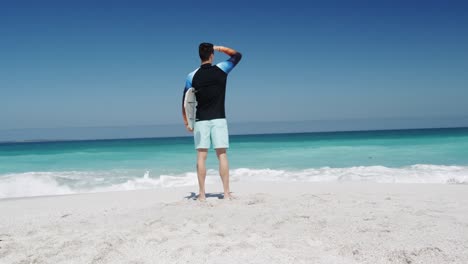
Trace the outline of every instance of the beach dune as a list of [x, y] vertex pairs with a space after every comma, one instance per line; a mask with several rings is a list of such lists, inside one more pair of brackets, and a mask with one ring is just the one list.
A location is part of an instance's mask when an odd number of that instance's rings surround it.
[[468, 263], [468, 191], [466, 185], [420, 184], [330, 183], [259, 183], [238, 182], [231, 184], [236, 200], [223, 200], [217, 191], [222, 190], [220, 185], [207, 185], [208, 197], [206, 203], [193, 200], [197, 186], [163, 189], [69, 195], [0, 200], [0, 263], [413, 263]]

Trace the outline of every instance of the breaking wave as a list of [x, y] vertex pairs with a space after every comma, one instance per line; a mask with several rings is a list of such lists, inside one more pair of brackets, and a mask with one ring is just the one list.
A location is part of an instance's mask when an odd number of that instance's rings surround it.
[[[166, 188], [197, 185], [197, 179], [196, 172], [188, 172], [176, 175], [156, 175], [152, 176], [150, 171], [142, 172], [139, 177], [132, 176], [128, 173], [124, 176], [115, 177], [116, 172], [110, 171], [65, 171], [63, 172], [31, 172], [0, 175], [0, 198], [22, 197], [97, 192]], [[231, 182], [262, 181], [301, 182], [364, 182], [387, 183], [421, 183], [444, 184], [468, 184], [468, 166], [448, 166], [419, 164], [400, 168], [392, 168], [381, 166], [363, 166], [343, 168], [333, 168], [327, 167], [298, 170], [283, 170], [242, 168], [230, 170]], [[214, 170], [208, 170], [206, 183], [209, 184], [219, 181], [218, 171]]]

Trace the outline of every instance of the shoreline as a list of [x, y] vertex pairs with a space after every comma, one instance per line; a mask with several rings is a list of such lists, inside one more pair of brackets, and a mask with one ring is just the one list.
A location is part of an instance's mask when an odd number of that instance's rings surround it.
[[238, 198], [233, 201], [218, 199], [222, 184], [207, 185], [208, 198], [206, 203], [190, 199], [197, 190], [197, 186], [179, 187], [164, 189], [108, 192], [4, 199], [0, 200], [0, 262], [9, 263], [197, 263], [398, 263], [468, 263], [468, 210], [466, 185], [428, 184], [350, 183], [311, 183], [293, 182], [289, 183], [267, 182], [244, 183], [234, 182], [232, 186], [233, 194]]
[[[231, 181], [230, 185], [242, 190], [238, 193], [247, 194], [254, 192], [260, 186], [265, 185], [269, 188], [275, 188], [279, 185], [285, 185], [289, 187], [299, 188], [299, 191], [307, 191], [308, 188], [316, 188], [319, 186], [327, 188], [337, 188], [342, 185], [348, 188], [360, 188], [364, 186], [372, 187], [373, 186], [410, 186], [410, 188], [418, 186], [433, 186], [435, 189], [438, 186], [466, 186], [468, 189], [468, 184], [464, 183], [459, 183], [407, 182], [388, 182], [344, 181], [340, 182], [336, 181], [330, 182], [322, 181], [324, 182], [288, 181]], [[117, 196], [126, 195], [133, 196], [132, 192], [138, 195], [150, 195], [163, 199], [159, 202], [165, 202], [178, 201], [175, 193], [179, 194], [183, 192], [191, 193], [198, 192], [198, 184], [166, 187], [158, 187], [145, 189], [123, 190], [95, 191], [45, 195], [13, 197], [0, 198], [0, 204], [4, 201], [31, 200], [46, 198], [50, 199], [63, 197], [95, 195], [99, 196], [109, 194], [109, 196]], [[218, 192], [209, 192], [212, 193], [222, 193], [222, 187], [221, 183], [206, 183], [207, 188], [216, 189], [221, 190]], [[286, 192], [285, 190], [275, 189], [275, 191]], [[236, 191], [230, 191], [234, 194]], [[252, 183], [254, 187], [250, 186]]]

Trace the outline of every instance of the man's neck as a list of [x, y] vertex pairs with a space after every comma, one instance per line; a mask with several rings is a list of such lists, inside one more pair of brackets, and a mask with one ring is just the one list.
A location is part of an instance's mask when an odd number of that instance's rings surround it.
[[212, 60], [206, 60], [208, 61], [203, 61], [202, 60], [201, 65], [206, 64], [212, 64]]

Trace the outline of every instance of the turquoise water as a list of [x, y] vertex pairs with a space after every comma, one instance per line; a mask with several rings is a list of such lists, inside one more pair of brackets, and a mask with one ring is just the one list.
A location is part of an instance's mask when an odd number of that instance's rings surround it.
[[[231, 147], [228, 153], [230, 160], [231, 174], [235, 180], [269, 180], [268, 175], [275, 180], [292, 180], [319, 181], [317, 177], [325, 181], [336, 178], [336, 174], [344, 175], [345, 179], [368, 179], [369, 173], [377, 182], [392, 174], [402, 175], [401, 179], [405, 178], [404, 182], [411, 182], [405, 174], [418, 173], [419, 183], [421, 177], [427, 176], [429, 183], [445, 174], [448, 178], [443, 180], [464, 183], [467, 175], [465, 171], [468, 166], [468, 128], [448, 129], [406, 130], [291, 134], [231, 136]], [[193, 184], [194, 179], [196, 153], [193, 147], [193, 138], [165, 138], [58, 142], [16, 143], [0, 144], [0, 197], [20, 196], [38, 193], [33, 191], [22, 192], [25, 183], [31, 190], [38, 189], [39, 185], [44, 184], [43, 189], [51, 188], [51, 194], [120, 189], [133, 189], [157, 187], [163, 187], [162, 177], [169, 186]], [[209, 175], [216, 175], [217, 161], [212, 150], [208, 159]], [[29, 186], [32, 181], [38, 186]], [[63, 191], [57, 193], [57, 188]]]

